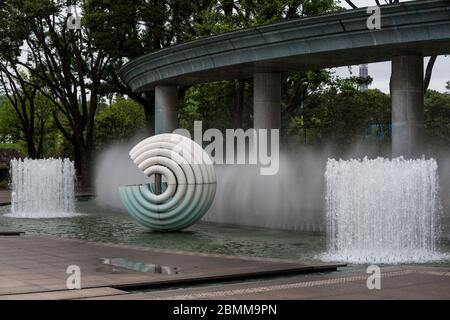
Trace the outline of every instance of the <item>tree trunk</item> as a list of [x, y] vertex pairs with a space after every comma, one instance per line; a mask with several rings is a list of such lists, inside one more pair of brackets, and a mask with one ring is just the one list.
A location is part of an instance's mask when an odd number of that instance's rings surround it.
[[224, 12], [224, 15], [227, 17], [232, 15], [234, 6], [234, 0], [222, 0], [222, 8]]
[[437, 59], [437, 56], [435, 55], [433, 56], [431, 56], [426, 69], [424, 81], [424, 92], [426, 93], [429, 87], [429, 86], [431, 79], [434, 66]]
[[80, 184], [83, 179], [82, 177], [84, 172], [83, 170], [82, 161], [82, 153], [80, 149], [81, 148], [75, 140], [75, 138], [72, 142], [73, 150], [74, 164], [76, 172], [77, 179], [78, 184]]
[[73, 142], [74, 162], [78, 183], [77, 182], [78, 189], [85, 191], [90, 191], [92, 186], [91, 175], [92, 155], [93, 151], [91, 147], [87, 147], [79, 144], [77, 140], [74, 139]]
[[[91, 190], [92, 184], [91, 168], [92, 164], [92, 156], [94, 148], [94, 116], [89, 116], [87, 122], [86, 126], [81, 126], [79, 127], [75, 126], [73, 143], [74, 153], [74, 158], [75, 166], [77, 170], [77, 174], [79, 178], [78, 187], [83, 191], [89, 192]], [[95, 110], [91, 112], [95, 115]], [[91, 108], [95, 108], [93, 105]]]
[[28, 132], [25, 136], [25, 138], [27, 146], [28, 157], [31, 159], [38, 159], [36, 149], [34, 143], [33, 134], [29, 133]]
[[82, 172], [80, 184], [82, 190], [87, 192], [91, 191], [92, 187], [92, 174], [91, 176], [92, 170], [92, 156], [93, 152], [92, 148], [88, 147], [89, 148], [83, 148], [82, 153], [81, 164]]
[[41, 116], [40, 120], [39, 137], [38, 156], [40, 159], [44, 158], [44, 125], [45, 127], [44, 117]]

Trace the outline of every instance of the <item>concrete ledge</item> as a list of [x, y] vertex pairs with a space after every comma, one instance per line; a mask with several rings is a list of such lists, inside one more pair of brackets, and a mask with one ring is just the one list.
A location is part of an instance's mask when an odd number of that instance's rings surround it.
[[22, 231], [18, 231], [13, 229], [8, 228], [0, 227], [0, 236], [19, 236], [21, 235], [26, 233]]
[[[0, 207], [3, 206], [11, 205], [11, 191], [9, 190], [0, 190]], [[95, 195], [94, 193], [77, 193], [75, 197], [78, 199], [88, 198], [92, 198], [96, 196]]]
[[59, 300], [80, 299], [95, 298], [113, 296], [117, 297], [118, 295], [127, 294], [127, 292], [112, 288], [106, 287], [98, 288], [75, 290], [64, 290], [58, 291], [40, 292], [25, 294], [19, 294], [3, 296], [0, 297], [0, 300]]

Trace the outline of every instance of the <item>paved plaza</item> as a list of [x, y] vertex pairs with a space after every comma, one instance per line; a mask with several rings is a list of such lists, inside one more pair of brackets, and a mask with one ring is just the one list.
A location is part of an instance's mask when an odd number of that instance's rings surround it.
[[[137, 288], [151, 288], [170, 285], [193, 284], [200, 282], [215, 282], [227, 280], [295, 274], [336, 270], [339, 265], [322, 263], [310, 264], [283, 260], [250, 258], [196, 253], [162, 250], [103, 243], [97, 243], [52, 237], [25, 235], [11, 235], [13, 230], [9, 229], [0, 238], [0, 299], [13, 294], [46, 293], [54, 291], [64, 292], [67, 288], [66, 282], [70, 274], [66, 273], [69, 266], [78, 266], [80, 271], [82, 289], [98, 289], [87, 291], [87, 296], [91, 296], [93, 292], [103, 292], [99, 288], [111, 288], [127, 290], [133, 290]], [[65, 293], [61, 297], [70, 296], [74, 293]], [[81, 297], [83, 293], [76, 293], [77, 297]]]
[[[382, 268], [381, 290], [368, 290], [366, 283], [369, 275], [360, 270], [354, 271], [346, 266], [320, 263], [315, 264], [273, 259], [261, 259], [142, 248], [131, 246], [89, 242], [51, 237], [27, 235], [9, 229], [0, 231], [0, 295], [1, 300], [20, 299], [134, 299], [138, 300], [171, 299], [183, 300], [224, 299], [230, 300], [237, 299], [450, 299], [450, 269], [437, 267], [395, 266]], [[66, 284], [69, 275], [66, 271], [69, 265], [79, 266], [81, 273], [81, 290], [68, 290]]]
[[[368, 276], [361, 268], [347, 267], [343, 264], [309, 263], [276, 259], [252, 258], [156, 249], [105, 243], [99, 243], [45, 236], [28, 235], [18, 230], [0, 227], [0, 300], [42, 299], [47, 300], [74, 299], [94, 299], [145, 300], [166, 299], [189, 300], [216, 299], [236, 300], [243, 299], [445, 299], [450, 299], [450, 268], [409, 266], [382, 267], [381, 290], [369, 290], [366, 284]], [[67, 268], [72, 265], [79, 266], [81, 274], [81, 290], [67, 290]], [[0, 204], [9, 204], [10, 192], [0, 192]]]

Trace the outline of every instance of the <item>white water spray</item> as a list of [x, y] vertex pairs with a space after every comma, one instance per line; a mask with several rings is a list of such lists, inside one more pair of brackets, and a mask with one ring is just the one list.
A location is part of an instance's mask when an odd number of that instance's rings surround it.
[[11, 160], [10, 165], [12, 194], [11, 197], [11, 213], [6, 215], [11, 217], [26, 218], [50, 218], [69, 217], [77, 215], [75, 212], [75, 173], [74, 164], [68, 159], [57, 159], [52, 158], [43, 160], [19, 159]]
[[390, 160], [382, 158], [371, 160], [366, 158], [362, 160], [337, 161], [328, 160], [325, 176], [326, 182], [328, 245], [329, 252], [322, 257], [328, 261], [343, 261], [353, 263], [420, 263], [445, 259], [444, 255], [436, 252], [436, 243], [438, 239], [439, 187], [436, 161], [432, 159], [405, 160], [401, 158]]

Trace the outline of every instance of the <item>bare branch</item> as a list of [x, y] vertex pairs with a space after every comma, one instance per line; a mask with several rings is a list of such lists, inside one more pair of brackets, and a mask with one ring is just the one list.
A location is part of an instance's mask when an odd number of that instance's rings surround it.
[[350, 0], [345, 0], [347, 4], [351, 6], [353, 10], [354, 9], [357, 9], [358, 7]]
[[431, 79], [432, 73], [437, 57], [436, 55], [432, 56], [431, 56], [427, 66], [424, 81], [424, 92], [426, 93], [429, 87], [429, 86]]

